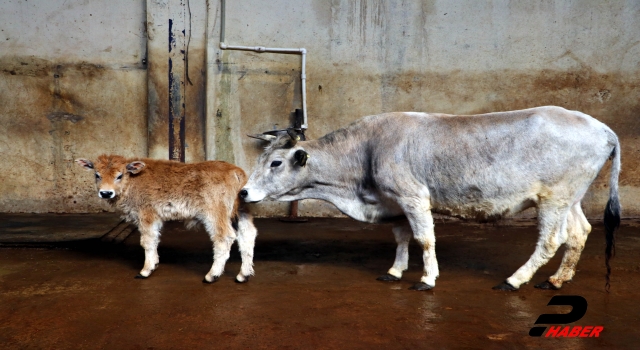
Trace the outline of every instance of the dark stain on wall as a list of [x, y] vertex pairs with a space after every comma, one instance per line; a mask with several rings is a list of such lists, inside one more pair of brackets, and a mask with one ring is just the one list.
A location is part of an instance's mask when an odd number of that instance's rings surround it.
[[114, 69], [84, 62], [69, 63], [48, 61], [31, 57], [5, 57], [0, 60], [0, 88], [4, 91], [0, 98], [0, 121], [5, 129], [0, 132], [0, 142], [3, 146], [3, 154], [7, 157], [2, 169], [7, 176], [0, 186], [3, 195], [0, 199], [0, 210], [7, 212], [75, 212], [98, 211], [105, 209], [96, 196], [92, 177], [75, 166], [74, 159], [80, 157], [92, 158], [102, 153], [145, 154], [139, 151], [146, 149], [146, 95], [144, 71], [136, 68]]

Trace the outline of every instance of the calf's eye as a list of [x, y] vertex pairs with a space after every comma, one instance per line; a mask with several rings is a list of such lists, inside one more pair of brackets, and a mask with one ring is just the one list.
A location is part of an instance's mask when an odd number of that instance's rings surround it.
[[277, 161], [273, 161], [270, 166], [273, 167], [277, 167], [281, 165], [283, 163], [280, 161], [275, 160]]
[[97, 173], [95, 173], [95, 178], [98, 180], [102, 179], [101, 178], [101, 176]]
[[117, 176], [116, 179], [117, 180], [121, 180], [123, 175], [124, 174], [121, 174]]

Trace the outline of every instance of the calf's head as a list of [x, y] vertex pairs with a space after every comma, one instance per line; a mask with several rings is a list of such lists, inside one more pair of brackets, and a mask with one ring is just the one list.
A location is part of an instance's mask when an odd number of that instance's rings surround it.
[[82, 158], [75, 160], [78, 165], [89, 171], [94, 172], [95, 179], [99, 197], [105, 199], [112, 199], [121, 194], [132, 174], [136, 174], [144, 169], [145, 163], [141, 161], [128, 161], [123, 156], [109, 155], [100, 155], [95, 162]]
[[282, 200], [286, 201], [291, 199], [290, 197], [300, 192], [307, 177], [309, 169], [306, 165], [310, 157], [308, 153], [299, 145], [300, 136], [290, 130], [288, 133], [283, 133], [278, 136], [268, 135], [256, 135], [250, 136], [271, 142], [259, 158], [255, 169], [244, 188], [240, 192], [240, 197], [247, 202], [258, 202], [264, 199]]

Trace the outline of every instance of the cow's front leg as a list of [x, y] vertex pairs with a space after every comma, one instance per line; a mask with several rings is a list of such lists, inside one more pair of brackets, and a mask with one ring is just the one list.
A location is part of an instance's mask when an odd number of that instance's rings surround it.
[[395, 260], [393, 266], [388, 270], [387, 274], [378, 277], [377, 280], [382, 281], [399, 281], [403, 273], [408, 267], [408, 261], [409, 255], [408, 250], [410, 238], [412, 233], [411, 228], [408, 222], [403, 222], [403, 223], [394, 225], [392, 230], [394, 234], [397, 245]]
[[141, 235], [141, 245], [145, 251], [145, 260], [144, 267], [136, 277], [137, 278], [147, 278], [156, 268], [159, 262], [159, 257], [157, 251], [157, 247], [159, 242], [160, 232], [162, 225], [162, 221], [152, 216], [140, 217], [140, 223], [138, 227]]
[[435, 248], [435, 237], [433, 217], [432, 218], [430, 200], [422, 198], [411, 198], [402, 201], [400, 203], [409, 221], [414, 238], [423, 249], [424, 273], [420, 282], [409, 288], [415, 290], [429, 290], [435, 287], [435, 281], [439, 274], [438, 263], [436, 259]]

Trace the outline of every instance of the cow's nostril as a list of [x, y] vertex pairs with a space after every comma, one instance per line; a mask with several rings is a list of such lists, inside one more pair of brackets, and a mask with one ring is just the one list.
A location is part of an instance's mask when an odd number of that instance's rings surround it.
[[248, 194], [248, 191], [244, 189], [242, 189], [239, 193], [239, 194], [241, 198], [246, 198]]

